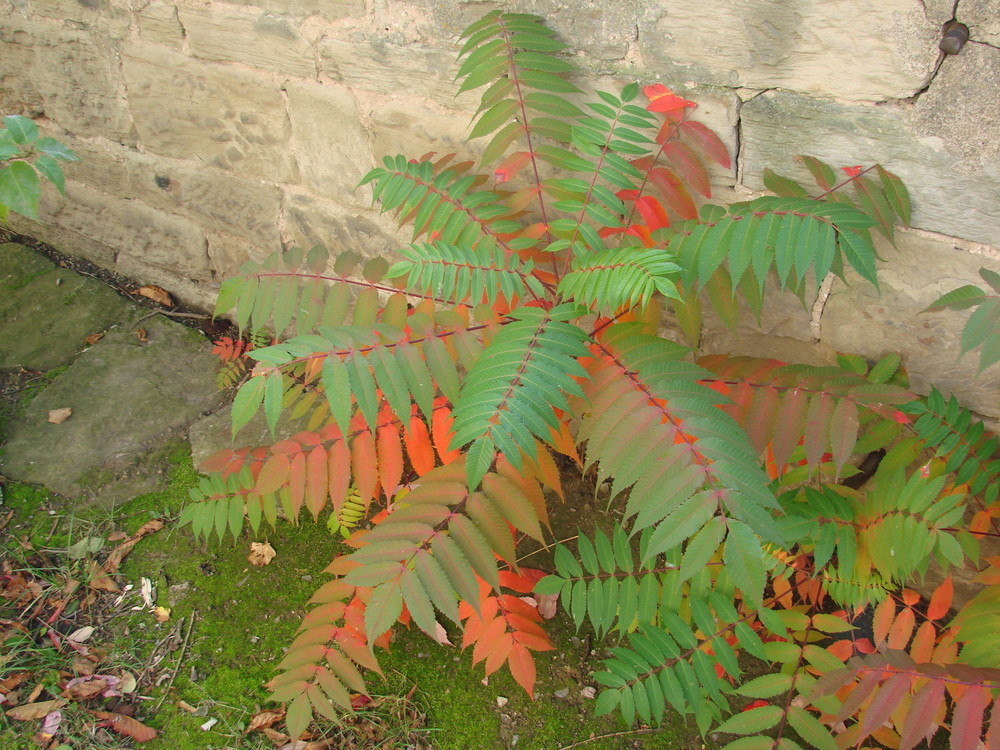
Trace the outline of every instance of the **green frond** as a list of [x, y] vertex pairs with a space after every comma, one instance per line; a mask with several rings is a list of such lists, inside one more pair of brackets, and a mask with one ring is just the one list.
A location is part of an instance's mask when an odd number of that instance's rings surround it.
[[574, 260], [571, 271], [561, 279], [557, 291], [560, 295], [604, 312], [614, 312], [624, 307], [645, 307], [655, 292], [670, 298], [676, 298], [678, 294], [673, 280], [681, 270], [662, 249], [628, 247], [621, 249], [607, 249], [601, 252], [578, 257]]
[[531, 457], [535, 455], [535, 438], [549, 440], [550, 428], [559, 429], [553, 408], [568, 409], [565, 393], [580, 394], [580, 389], [574, 378], [587, 375], [576, 359], [586, 355], [586, 334], [568, 321], [578, 314], [578, 309], [569, 304], [550, 309], [522, 307], [509, 314], [514, 321], [506, 325], [488, 345], [469, 372], [454, 411], [454, 447], [468, 445], [468, 479], [471, 487], [476, 487], [493, 462], [498, 451], [517, 467], [521, 466], [521, 451]]
[[440, 299], [450, 300], [457, 304], [477, 304], [485, 298], [491, 307], [501, 293], [508, 301], [523, 299], [528, 293], [542, 297], [544, 289], [536, 277], [532, 275], [533, 265], [530, 260], [522, 262], [518, 256], [506, 253], [492, 242], [482, 242], [477, 246], [457, 246], [437, 241], [431, 243], [415, 244], [399, 251], [407, 260], [396, 263], [389, 272], [389, 278], [405, 277], [407, 288]]
[[876, 252], [865, 230], [874, 225], [876, 221], [860, 210], [849, 206], [802, 199], [763, 197], [750, 202], [731, 206], [727, 215], [710, 222], [679, 225], [672, 230], [667, 246], [685, 270], [684, 281], [693, 288], [701, 288], [723, 263], [727, 263], [734, 290], [748, 270], [752, 272], [759, 288], [763, 289], [768, 271], [776, 269], [781, 288], [798, 289], [812, 272], [816, 289], [830, 271], [849, 265], [865, 279], [877, 287], [875, 271]]

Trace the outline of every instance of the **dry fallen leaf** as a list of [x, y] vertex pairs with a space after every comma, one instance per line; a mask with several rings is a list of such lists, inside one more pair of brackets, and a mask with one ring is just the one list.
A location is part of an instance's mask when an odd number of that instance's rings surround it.
[[87, 641], [94, 632], [94, 626], [84, 626], [70, 633], [65, 639], [74, 643], [81, 644]]
[[109, 684], [107, 680], [102, 678], [93, 678], [95, 679], [82, 678], [82, 681], [76, 683], [66, 689], [61, 693], [62, 697], [73, 700], [82, 701], [92, 698], [104, 692], [109, 688]]
[[87, 568], [87, 572], [89, 580], [87, 585], [93, 589], [119, 593], [120, 588], [98, 564], [95, 560], [91, 560]]
[[136, 292], [140, 295], [146, 297], [159, 304], [168, 307], [173, 307], [175, 304], [170, 294], [165, 290], [158, 286], [153, 285], [141, 286]]
[[247, 558], [250, 563], [255, 566], [264, 566], [270, 563], [277, 553], [268, 542], [261, 543], [251, 542], [251, 551]]
[[163, 522], [157, 518], [147, 522], [141, 527], [130, 537], [112, 550], [107, 559], [104, 566], [105, 571], [112, 575], [116, 573], [122, 560], [131, 550], [137, 542], [145, 536], [160, 530], [163, 526]]
[[55, 424], [60, 424], [66, 421], [72, 414], [72, 409], [67, 407], [48, 411], [48, 422]]
[[129, 671], [123, 671], [121, 675], [121, 683], [119, 689], [124, 694], [128, 694], [134, 692], [137, 687], [137, 681], [135, 676]]
[[105, 333], [96, 333], [88, 336], [84, 339], [87, 346], [92, 346], [102, 339]]
[[253, 716], [245, 732], [247, 733], [260, 730], [266, 727], [269, 727], [284, 718], [285, 714], [284, 711], [261, 711]]
[[157, 736], [157, 731], [143, 724], [134, 718], [121, 714], [102, 711], [91, 711], [92, 714], [106, 721], [109, 727], [120, 734], [127, 736], [141, 743], [149, 741]]
[[14, 720], [27, 721], [41, 719], [50, 713], [66, 705], [67, 701], [63, 699], [51, 700], [17, 706], [6, 711], [6, 715]]
[[136, 328], [132, 333], [137, 336], [137, 337], [141, 343], [147, 343], [149, 340], [147, 332], [144, 328]]
[[534, 594], [537, 604], [537, 609], [540, 616], [546, 620], [551, 619], [556, 615], [559, 597], [559, 594]]
[[171, 609], [161, 606], [157, 606], [154, 610], [154, 616], [157, 622], [162, 623], [167, 622], [170, 618]]

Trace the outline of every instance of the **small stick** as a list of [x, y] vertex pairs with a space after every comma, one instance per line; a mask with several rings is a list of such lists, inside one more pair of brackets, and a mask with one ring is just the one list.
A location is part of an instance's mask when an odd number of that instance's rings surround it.
[[811, 331], [815, 340], [819, 341], [821, 330], [821, 320], [827, 299], [830, 295], [834, 277], [834, 273], [828, 273], [822, 282], [815, 301], [812, 307], [810, 325]]
[[193, 610], [188, 622], [186, 633], [178, 656], [177, 662], [162, 696], [154, 708], [153, 713], [157, 713], [165, 700], [174, 682], [187, 648], [196, 616]]
[[141, 322], [158, 314], [170, 317], [180, 318], [201, 319], [211, 319], [213, 316], [207, 314], [189, 313], [177, 311], [159, 310], [155, 310], [139, 318], [135, 323], [136, 325]]
[[629, 735], [644, 734], [662, 732], [662, 729], [648, 728], [641, 728], [643, 729], [630, 730], [591, 737], [581, 741], [566, 746], [562, 746], [557, 750], [568, 750], [582, 746], [591, 742], [608, 739], [621, 737]]

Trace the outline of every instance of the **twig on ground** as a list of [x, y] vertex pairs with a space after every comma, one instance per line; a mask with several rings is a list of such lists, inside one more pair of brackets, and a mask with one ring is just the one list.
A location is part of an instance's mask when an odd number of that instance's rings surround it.
[[568, 750], [582, 746], [591, 742], [622, 737], [629, 735], [647, 734], [661, 732], [661, 729], [651, 728], [643, 728], [641, 729], [631, 730], [594, 736], [566, 746], [562, 746], [557, 750]]
[[171, 689], [187, 649], [196, 616], [196, 614], [193, 610], [188, 621], [186, 632], [185, 636], [178, 654], [177, 661], [162, 695], [154, 708], [153, 713], [158, 712]]

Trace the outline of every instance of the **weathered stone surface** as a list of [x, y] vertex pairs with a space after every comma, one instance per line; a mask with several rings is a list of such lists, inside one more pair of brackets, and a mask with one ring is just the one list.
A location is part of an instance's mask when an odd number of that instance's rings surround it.
[[315, 77], [317, 71], [315, 51], [300, 35], [295, 20], [272, 12], [261, 13], [255, 10], [225, 9], [215, 6], [193, 9], [181, 6], [178, 13], [193, 55], [207, 60], [240, 62], [253, 67], [301, 77]]
[[976, 378], [978, 351], [959, 359], [961, 330], [970, 312], [920, 313], [942, 294], [978, 278], [978, 269], [983, 266], [1000, 273], [1000, 261], [964, 252], [905, 232], [898, 240], [899, 250], [886, 249], [881, 253], [887, 261], [879, 266], [880, 293], [863, 281], [855, 280], [848, 286], [837, 280], [827, 303], [822, 321], [821, 340], [833, 349], [852, 352], [875, 359], [894, 351], [902, 351], [912, 387], [925, 394], [932, 384], [945, 393], [954, 393], [969, 409], [994, 418], [1000, 415], [1000, 368], [992, 368]]
[[674, 79], [726, 86], [765, 89], [779, 88], [814, 95], [864, 101], [911, 97], [925, 85], [937, 59], [940, 28], [926, 19], [919, 3], [909, 0], [894, 0], [862, 5], [844, 0], [829, 2], [788, 3], [780, 0], [709, 0], [693, 3], [656, 0], [645, 4], [646, 10], [638, 25], [639, 43], [643, 65]]
[[188, 217], [197, 221], [198, 226], [209, 230], [240, 235], [253, 243], [275, 247], [279, 241], [278, 229], [282, 192], [275, 186], [247, 180], [224, 172], [146, 155], [136, 152], [129, 152], [126, 162], [133, 195], [142, 202], [164, 212]]
[[[745, 103], [740, 110], [742, 139], [741, 160], [743, 181], [750, 189], [761, 189], [763, 168], [770, 167], [780, 173], [808, 179], [808, 173], [793, 161], [794, 154], [810, 154], [835, 166], [880, 163], [903, 179], [914, 201], [913, 226], [1000, 247], [1000, 215], [995, 197], [1000, 193], [1000, 163], [994, 159], [977, 167], [965, 161], [940, 136], [919, 136], [914, 132], [912, 108], [907, 105], [848, 105], [819, 101], [795, 94], [768, 92]], [[980, 124], [988, 130], [1000, 127], [987, 119]], [[971, 125], [972, 132], [977, 132], [978, 125]], [[963, 163], [961, 172], [955, 165]]]
[[323, 19], [330, 21], [359, 16], [365, 12], [365, 0], [313, 0], [305, 5], [299, 0], [234, 0], [233, 5], [244, 5], [291, 16], [317, 15]]
[[[917, 101], [913, 111], [913, 132], [920, 139], [940, 139], [947, 151], [958, 156], [952, 169], [960, 174], [973, 176], [980, 172], [991, 172], [1000, 178], [1000, 49], [981, 44], [968, 44], [958, 55], [945, 58], [938, 74], [929, 88]], [[953, 187], [947, 180], [938, 184]], [[999, 180], [994, 198], [1000, 193]], [[997, 215], [995, 199], [993, 214]], [[995, 10], [1000, 14], [1000, 2]]]
[[[472, 124], [469, 113], [444, 108], [427, 103], [390, 100], [376, 106], [371, 112], [372, 132], [372, 149], [379, 165], [385, 156], [395, 156], [401, 154], [409, 158], [417, 158], [429, 152], [441, 154], [455, 153], [462, 158], [478, 158], [488, 140], [480, 139], [469, 142], [467, 138]], [[365, 200], [368, 200], [369, 191], [365, 190]]]
[[92, 334], [99, 333], [124, 319], [135, 306], [97, 280], [60, 268], [30, 249], [14, 243], [0, 244], [0, 326], [4, 332], [0, 339], [0, 369], [24, 368], [45, 371], [66, 363], [85, 346], [84, 339]]
[[296, 152], [301, 155], [300, 163], [304, 184], [315, 193], [349, 203], [359, 202], [352, 191], [373, 164], [367, 135], [359, 122], [357, 108], [351, 94], [341, 88], [314, 83], [290, 83], [286, 86], [289, 113], [294, 137]]
[[1000, 7], [995, 0], [961, 0], [957, 12], [956, 18], [967, 25], [970, 30], [970, 39], [976, 42], [1000, 46]]
[[283, 223], [287, 244], [308, 248], [316, 244], [323, 244], [334, 253], [350, 250], [364, 257], [370, 257], [388, 253], [406, 243], [410, 234], [405, 230], [397, 230], [391, 218], [379, 215], [373, 210], [360, 211], [351, 209], [304, 194], [289, 194], [286, 199], [285, 213]]
[[166, 48], [130, 46], [126, 51], [124, 69], [131, 108], [143, 147], [155, 153], [178, 158], [199, 160], [216, 167], [238, 171], [248, 178], [295, 183], [298, 172], [289, 147], [291, 131], [281, 94], [270, 79], [259, 74], [213, 63], [197, 62]]
[[139, 202], [123, 200], [69, 182], [65, 198], [51, 192], [44, 194], [40, 209], [41, 223], [35, 235], [66, 252], [83, 256], [105, 267], [113, 268], [134, 260], [137, 267], [123, 272], [146, 284], [151, 269], [160, 269], [179, 279], [210, 279], [204, 236], [191, 221], [163, 213]]
[[22, 27], [22, 23], [8, 25], [6, 17], [0, 28], [0, 44], [3, 50], [3, 64], [0, 68], [0, 112], [35, 117], [44, 111], [43, 99], [34, 80], [33, 70], [36, 54], [32, 44], [32, 35]]
[[[134, 320], [114, 330], [81, 355], [26, 407], [24, 418], [14, 424], [0, 459], [3, 474], [18, 480], [39, 483], [63, 495], [112, 504], [148, 488], [144, 477], [129, 477], [130, 469], [142, 456], [207, 411], [217, 407], [218, 397], [214, 376], [215, 364], [208, 342], [196, 332], [157, 316], [141, 322], [149, 340], [143, 343], [133, 334]], [[70, 407], [74, 414], [60, 425], [47, 422], [48, 410]]]
[[119, 64], [115, 51], [120, 48], [120, 41], [95, 31], [80, 30], [54, 22], [36, 21], [31, 25], [31, 42], [34, 46], [35, 58], [31, 76], [43, 103], [46, 115], [59, 123], [61, 127], [82, 136], [100, 136], [126, 143], [134, 142], [131, 119], [126, 105], [125, 92]]
[[80, 158], [77, 162], [63, 163], [63, 169], [67, 179], [90, 189], [114, 195], [120, 198], [132, 198], [134, 194], [131, 188], [125, 162], [125, 156], [129, 149], [121, 144], [105, 138], [85, 139], [73, 138], [62, 132], [45, 133], [57, 138], [70, 145]]
[[161, 2], [151, 2], [136, 13], [140, 34], [143, 41], [167, 46], [179, 49], [183, 46], [184, 29], [179, 21], [177, 7], [173, 3]]
[[31, 7], [34, 13], [64, 22], [69, 22], [78, 27], [85, 27], [98, 30], [119, 40], [127, 35], [132, 7], [131, 3], [120, 0], [31, 0]]
[[319, 44], [321, 66], [325, 76], [348, 87], [395, 96], [427, 97], [447, 106], [472, 106], [472, 112], [479, 101], [474, 93], [464, 94], [456, 105], [457, 84], [453, 80], [458, 68], [455, 61], [455, 48], [436, 39], [431, 47], [418, 43], [393, 43], [384, 38], [357, 32], [345, 38], [328, 38]]

